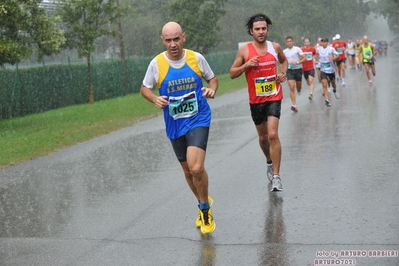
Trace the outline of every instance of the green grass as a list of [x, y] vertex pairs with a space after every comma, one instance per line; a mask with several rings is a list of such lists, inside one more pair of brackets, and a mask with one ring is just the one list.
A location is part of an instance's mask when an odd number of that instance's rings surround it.
[[[123, 97], [101, 101], [91, 104], [77, 105], [23, 117], [0, 121], [0, 167], [5, 167], [19, 163], [41, 156], [48, 155], [59, 149], [64, 148], [125, 127], [130, 126], [140, 121], [159, 115], [162, 112], [142, 97], [140, 94], [134, 94]], [[216, 96], [226, 93], [238, 90], [246, 87], [246, 82], [244, 76], [234, 80], [231, 80], [228, 74], [218, 75], [219, 83], [219, 88]]]

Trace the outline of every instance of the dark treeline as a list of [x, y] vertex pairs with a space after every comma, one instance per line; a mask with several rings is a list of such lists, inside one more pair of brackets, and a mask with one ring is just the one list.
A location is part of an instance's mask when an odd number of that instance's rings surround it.
[[[237, 43], [252, 39], [246, 32], [245, 23], [247, 18], [256, 13], [264, 13], [270, 17], [273, 23], [269, 33], [269, 39], [280, 42], [284, 42], [286, 36], [290, 35], [298, 42], [304, 37], [310, 37], [313, 41], [321, 35], [331, 39], [337, 32], [344, 38], [360, 38], [367, 28], [367, 18], [371, 11], [377, 14], [384, 8], [386, 17], [389, 11], [395, 10], [396, 16], [391, 14], [391, 19], [399, 17], [398, 0], [381, 0], [376, 3], [372, 1], [322, 0], [315, 1], [301, 0], [270, 0], [266, 2], [262, 0], [252, 0], [244, 1], [238, 0], [216, 1], [194, 1], [198, 2], [222, 2], [224, 13], [217, 22], [219, 29], [217, 36], [221, 39], [216, 41], [217, 45], [211, 48], [216, 50], [237, 49]], [[150, 1], [144, 0], [125, 0], [135, 11], [125, 18], [123, 22], [127, 53], [138, 55], [143, 54], [152, 55], [160, 51], [162, 47], [160, 40], [160, 28], [167, 20], [176, 20], [182, 10], [170, 10], [171, 3], [186, 2], [193, 2], [184, 0], [154, 0]], [[190, 20], [185, 20], [183, 27], [189, 38], [193, 38], [190, 34], [206, 37], [202, 30], [198, 29], [198, 25], [191, 25]], [[194, 10], [186, 10], [192, 17], [193, 24], [198, 17], [198, 13]], [[396, 5], [396, 9], [389, 8], [389, 4]], [[206, 20], [201, 24], [206, 27]]]

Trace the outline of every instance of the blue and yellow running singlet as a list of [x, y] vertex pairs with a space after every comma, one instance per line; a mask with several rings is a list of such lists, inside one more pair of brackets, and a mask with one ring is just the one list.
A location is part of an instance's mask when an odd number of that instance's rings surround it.
[[169, 106], [163, 109], [167, 136], [171, 139], [176, 139], [184, 135], [193, 128], [201, 126], [204, 127], [210, 127], [211, 115], [211, 111], [207, 101], [202, 95], [202, 74], [196, 57], [193, 51], [186, 49], [186, 58], [184, 66], [178, 69], [172, 67], [166, 59], [164, 53], [160, 54], [156, 57], [159, 73], [157, 84], [160, 96], [168, 96]]

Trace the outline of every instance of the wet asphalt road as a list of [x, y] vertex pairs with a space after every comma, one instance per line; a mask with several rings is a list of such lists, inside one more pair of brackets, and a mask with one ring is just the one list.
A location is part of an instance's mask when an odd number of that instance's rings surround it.
[[[298, 98], [299, 113], [291, 113], [288, 89], [286, 84], [279, 131], [283, 150], [281, 173], [284, 191], [279, 193], [269, 193], [270, 185], [266, 177], [266, 165], [249, 112], [246, 89], [210, 100], [213, 111], [213, 119], [207, 153], [206, 166], [210, 179], [210, 194], [214, 200], [213, 210], [217, 226], [214, 233], [206, 237], [202, 236], [195, 227], [197, 204], [187, 185], [164, 132], [163, 119], [159, 117], [60, 151], [52, 155], [0, 170], [0, 265], [274, 265], [283, 266], [336, 264], [343, 265], [399, 265], [399, 96], [399, 56], [395, 54], [388, 58], [378, 58], [377, 73], [373, 87], [369, 87], [364, 73], [347, 69], [346, 87], [337, 86], [342, 98], [337, 101], [331, 93], [332, 108], [325, 107], [320, 86], [317, 82], [313, 103], [307, 99], [308, 86], [304, 83], [302, 94]], [[377, 251], [387, 251], [377, 258]]]

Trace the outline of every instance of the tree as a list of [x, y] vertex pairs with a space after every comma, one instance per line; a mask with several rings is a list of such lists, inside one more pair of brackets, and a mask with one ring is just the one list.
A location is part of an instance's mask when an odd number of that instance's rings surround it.
[[316, 1], [300, 0], [296, 0], [294, 5], [289, 1], [277, 0], [268, 2], [268, 9], [278, 11], [271, 14], [272, 20], [278, 21], [278, 28], [284, 37], [291, 35], [296, 40], [302, 41], [302, 37], [310, 37], [314, 39], [320, 36], [331, 38], [338, 32], [343, 38], [347, 38], [360, 32], [364, 32], [366, 15], [369, 14], [368, 5], [359, 0], [352, 1], [342, 0], [320, 0]]
[[123, 16], [127, 14], [127, 7], [125, 6], [121, 7], [116, 5], [114, 1], [102, 0], [60, 0], [56, 13], [60, 15], [61, 19], [64, 24], [66, 41], [65, 46], [70, 49], [77, 49], [79, 58], [87, 58], [87, 67], [89, 90], [89, 102], [94, 104], [94, 95], [92, 83], [91, 58], [92, 53], [96, 50], [95, 41], [99, 38], [105, 36], [115, 36], [118, 34], [118, 30], [116, 26], [119, 16]]
[[57, 18], [49, 16], [44, 9], [39, 6], [41, 0], [3, 0], [0, 4], [0, 67], [4, 67], [4, 64], [15, 64], [24, 59], [29, 58], [32, 54], [36, 54], [39, 61], [41, 61], [45, 55], [50, 55], [59, 51], [62, 45], [65, 41], [62, 30], [56, 27]]
[[377, 12], [387, 19], [388, 24], [391, 30], [398, 36], [399, 36], [399, 0], [379, 0], [379, 1], [375, 3]]
[[218, 45], [223, 40], [219, 34], [220, 28], [217, 23], [221, 17], [225, 14], [224, 5], [228, 0], [199, 1], [181, 0], [172, 0], [169, 6], [169, 18], [179, 23], [182, 27], [188, 37], [185, 42], [185, 46], [197, 51], [205, 54]]
[[129, 4], [134, 9], [134, 13], [131, 16], [127, 16], [121, 21], [125, 29], [125, 38], [126, 50], [129, 55], [154, 55], [164, 48], [160, 39], [162, 26], [167, 20], [167, 1], [163, 0], [121, 0], [121, 3]]
[[301, 37], [310, 37], [314, 44], [317, 37], [324, 36], [331, 39], [337, 32], [344, 38], [357, 36], [357, 34], [364, 32], [367, 27], [365, 20], [369, 12], [369, 4], [359, 0], [319, 0], [315, 1], [301, 0], [290, 1], [278, 0], [250, 0], [246, 1], [236, 0], [230, 0], [225, 6], [226, 15], [220, 19], [219, 25], [223, 25], [223, 29], [220, 33], [224, 40], [218, 48], [221, 49], [237, 49], [237, 43], [253, 39], [246, 32], [245, 24], [247, 19], [252, 15], [259, 13], [263, 13], [270, 17], [272, 21], [272, 25], [269, 29], [268, 36], [269, 40], [278, 42], [284, 46], [285, 38], [290, 34], [297, 42], [297, 46], [302, 44]]
[[220, 19], [219, 24], [223, 27], [219, 34], [224, 41], [217, 47], [224, 50], [229, 49], [238, 49], [238, 42], [252, 41], [254, 39], [247, 33], [246, 26], [247, 19], [251, 16], [258, 13], [263, 13], [270, 17], [272, 21], [272, 25], [268, 29], [268, 35], [267, 39], [271, 41], [278, 41], [284, 38], [279, 29], [279, 22], [275, 16], [276, 12], [268, 12], [269, 8], [269, 4], [272, 0], [267, 1], [267, 3], [263, 0], [252, 0], [248, 1], [236, 0], [231, 0], [225, 5], [226, 15]]

